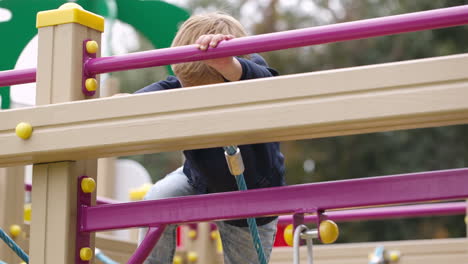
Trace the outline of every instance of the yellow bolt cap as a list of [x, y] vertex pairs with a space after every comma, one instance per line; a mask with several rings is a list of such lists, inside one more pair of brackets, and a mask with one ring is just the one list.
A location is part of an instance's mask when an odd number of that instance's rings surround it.
[[62, 5], [57, 9], [74, 9], [74, 8], [82, 10], [84, 9], [79, 5], [75, 3], [66, 3]]
[[177, 255], [175, 256], [174, 256], [173, 260], [173, 264], [182, 264], [183, 262], [182, 257]]
[[215, 240], [219, 238], [219, 231], [215, 230], [214, 230], [210, 232], [210, 236], [212, 240]]
[[25, 204], [24, 207], [24, 221], [28, 221], [29, 222], [31, 221], [31, 217], [32, 209], [31, 204]]
[[10, 228], [10, 234], [13, 238], [17, 237], [21, 234], [21, 230], [22, 231], [20, 226], [18, 225], [11, 225]]
[[88, 178], [84, 178], [81, 182], [81, 187], [83, 192], [86, 193], [91, 193], [95, 190], [96, 184], [95, 180], [93, 178], [87, 177]]
[[400, 260], [400, 257], [401, 255], [399, 251], [391, 251], [389, 255], [391, 263], [392, 262], [396, 262]]
[[288, 246], [293, 246], [293, 225], [291, 224], [285, 228], [283, 234], [284, 240]]
[[320, 237], [322, 242], [326, 244], [329, 244], [335, 242], [339, 235], [339, 231], [338, 227], [335, 222], [334, 222], [330, 220], [325, 220], [320, 223], [319, 230]]
[[97, 42], [93, 40], [89, 41], [87, 41], [86, 44], [86, 49], [88, 53], [93, 54], [97, 52], [99, 48], [99, 46]]
[[97, 80], [94, 78], [87, 78], [85, 82], [85, 86], [86, 90], [92, 92], [92, 91], [96, 91], [98, 84], [97, 85]]
[[196, 252], [190, 251], [192, 252], [188, 252], [187, 257], [189, 263], [193, 263], [197, 261], [198, 260], [198, 256]]
[[193, 240], [194, 239], [195, 239], [197, 235], [197, 231], [195, 230], [189, 230], [188, 235], [189, 238]]
[[32, 125], [26, 122], [20, 122], [16, 127], [15, 132], [16, 130], [16, 135], [21, 138], [26, 140], [26, 139], [30, 138], [31, 135], [33, 130]]
[[93, 253], [91, 249], [92, 248], [86, 247], [80, 249], [80, 259], [84, 261], [88, 261], [92, 259], [93, 255]]

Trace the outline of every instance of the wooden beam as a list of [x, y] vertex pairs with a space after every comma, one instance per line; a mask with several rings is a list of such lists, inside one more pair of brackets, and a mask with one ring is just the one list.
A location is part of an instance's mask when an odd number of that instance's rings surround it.
[[[235, 144], [303, 139], [426, 127], [451, 125], [468, 123], [468, 71], [468, 54], [327, 71], [270, 78], [136, 95], [57, 104], [0, 112], [0, 167], [4, 166], [65, 160], [73, 160], [198, 148]], [[33, 136], [27, 141], [19, 139], [14, 132], [15, 125], [22, 121], [30, 122], [34, 128]]]

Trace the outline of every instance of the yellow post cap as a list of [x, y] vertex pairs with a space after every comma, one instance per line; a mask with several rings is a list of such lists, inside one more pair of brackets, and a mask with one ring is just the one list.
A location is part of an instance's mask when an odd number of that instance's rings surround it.
[[91, 92], [92, 91], [96, 91], [98, 84], [97, 85], [97, 80], [94, 78], [87, 78], [85, 82], [85, 86], [86, 90]]
[[284, 230], [283, 234], [284, 240], [288, 246], [293, 246], [293, 225], [291, 224], [289, 224]]
[[93, 54], [97, 53], [97, 52], [99, 48], [99, 46], [97, 42], [93, 40], [91, 40], [86, 42], [86, 51], [91, 54]]
[[24, 207], [24, 221], [30, 222], [31, 221], [31, 217], [32, 209], [31, 204], [25, 204]]
[[80, 259], [84, 261], [88, 261], [92, 259], [93, 255], [93, 253], [91, 249], [92, 248], [86, 247], [80, 249]]
[[33, 128], [32, 128], [31, 124], [30, 124], [26, 122], [20, 122], [16, 127], [15, 131], [17, 136], [21, 138], [26, 140], [27, 139], [32, 135]]
[[335, 242], [339, 235], [339, 231], [338, 227], [335, 222], [334, 222], [330, 220], [325, 220], [320, 223], [319, 230], [320, 238], [323, 243], [328, 244]]
[[401, 254], [399, 251], [391, 251], [389, 255], [390, 261], [392, 262], [396, 262], [400, 260]]
[[37, 14], [36, 27], [38, 28], [57, 25], [72, 23], [76, 23], [96, 30], [102, 32], [104, 31], [104, 18], [100, 16], [85, 10], [79, 5], [75, 3], [66, 3], [55, 10], [42, 11]]
[[220, 235], [219, 236], [219, 232], [218, 230], [214, 230], [210, 232], [210, 236], [212, 240], [214, 240], [218, 239]]
[[81, 184], [82, 191], [85, 193], [91, 193], [95, 190], [96, 184], [95, 180], [93, 178], [87, 177], [82, 179]]
[[182, 257], [178, 255], [174, 256], [173, 260], [173, 264], [182, 264], [183, 262]]
[[193, 240], [194, 239], [197, 237], [197, 231], [195, 230], [189, 230], [188, 235], [189, 238]]
[[190, 251], [189, 253], [188, 251], [187, 258], [189, 263], [193, 263], [197, 261], [198, 259], [198, 254], [196, 252]]
[[22, 230], [20, 226], [18, 225], [11, 225], [10, 228], [10, 235], [14, 238], [18, 237], [21, 233]]
[[85, 10], [78, 4], [69, 2], [69, 3], [62, 4], [58, 9], [71, 9], [76, 8], [81, 10]]

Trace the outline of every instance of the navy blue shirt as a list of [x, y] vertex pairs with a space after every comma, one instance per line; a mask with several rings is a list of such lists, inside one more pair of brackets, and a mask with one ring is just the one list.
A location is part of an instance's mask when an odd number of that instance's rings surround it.
[[[201, 194], [222, 192], [238, 190], [235, 178], [230, 173], [224, 155], [224, 150], [220, 147], [212, 148], [188, 150], [183, 151], [186, 158], [183, 169], [184, 173], [188, 178], [189, 183]], [[279, 186], [284, 185], [284, 158], [280, 150], [279, 142], [273, 142], [267, 143], [243, 145], [239, 146], [244, 163], [245, 169], [244, 175], [248, 189], [252, 189]], [[240, 80], [244, 80], [275, 76], [279, 74], [273, 69], [269, 68], [264, 59], [257, 54], [252, 54], [250, 59], [237, 58], [242, 66], [242, 74]], [[140, 93], [171, 89], [181, 88], [181, 84], [177, 78], [173, 76], [169, 76], [166, 80], [157, 82], [138, 90], [136, 93]], [[260, 225], [270, 222], [275, 217], [267, 217], [263, 218], [257, 218], [257, 224]], [[246, 220], [234, 220], [227, 223], [238, 226], [247, 226]]]

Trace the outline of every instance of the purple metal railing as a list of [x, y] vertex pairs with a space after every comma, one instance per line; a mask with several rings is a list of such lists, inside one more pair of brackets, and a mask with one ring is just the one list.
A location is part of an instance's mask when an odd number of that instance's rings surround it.
[[143, 263], [146, 258], [147, 258], [163, 233], [166, 227], [165, 225], [160, 225], [162, 226], [154, 227], [150, 227], [145, 237], [137, 249], [127, 262], [127, 264], [138, 264]]
[[[193, 45], [171, 48], [159, 49], [116, 56], [97, 58], [88, 60], [84, 67], [86, 75], [90, 75], [126, 70], [151, 67], [231, 56], [293, 48], [328, 43], [365, 38], [410, 32], [456, 26], [468, 24], [468, 5], [440, 9], [350, 22], [267, 34], [245, 37], [222, 42], [214, 49], [210, 49], [206, 52], [200, 51]], [[23, 83], [34, 82], [36, 69], [25, 69], [0, 72], [0, 87]]]
[[[467, 203], [465, 202], [450, 202], [448, 203], [422, 204], [415, 205], [393, 206], [374, 208], [356, 209], [337, 211], [330, 211], [326, 213], [328, 219], [339, 222], [347, 221], [368, 220], [399, 218], [410, 217], [432, 216], [453, 215], [460, 215], [466, 213]], [[292, 224], [293, 220], [293, 216], [287, 215], [289, 216], [280, 216], [278, 223], [279, 225]], [[306, 215], [304, 219], [305, 222], [316, 222], [317, 218], [317, 215]]]
[[468, 197], [468, 169], [457, 169], [455, 170], [435, 171], [429, 172], [348, 180], [252, 190], [248, 191], [211, 194], [188, 197], [180, 197], [161, 200], [114, 204], [82, 208], [83, 212], [83, 224], [80, 231], [87, 232], [166, 224], [197, 222], [225, 219], [234, 219], [272, 215], [292, 214], [297, 212], [314, 213], [318, 210], [340, 209], [356, 207], [411, 203], [439, 200], [448, 200], [463, 199]]
[[89, 75], [125, 70], [143, 68], [224, 57], [292, 48], [364, 38], [447, 27], [468, 24], [468, 5], [434, 10], [365, 20], [308, 28], [240, 38], [222, 42], [214, 49], [210, 49], [205, 52], [200, 51], [193, 45], [139, 52], [124, 55], [91, 59], [86, 63], [85, 68]]
[[0, 71], [0, 87], [2, 87], [14, 85], [18, 84], [31, 83], [36, 81], [36, 68], [30, 68], [28, 69], [12, 70], [4, 71]]

